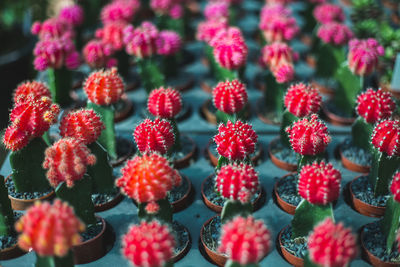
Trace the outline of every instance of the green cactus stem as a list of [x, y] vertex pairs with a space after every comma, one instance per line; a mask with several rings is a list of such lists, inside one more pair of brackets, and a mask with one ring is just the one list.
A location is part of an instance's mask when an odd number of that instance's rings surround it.
[[98, 141], [106, 150], [112, 159], [117, 159], [116, 144], [115, 132], [114, 123], [114, 108], [112, 105], [108, 106], [101, 106], [88, 101], [87, 106], [89, 109], [93, 109], [101, 118], [105, 126], [105, 128], [102, 132], [98, 140]]
[[235, 79], [238, 79], [243, 80], [244, 68], [243, 68], [236, 70], [230, 70], [225, 68], [221, 66], [217, 63], [215, 61], [215, 72], [214, 72], [216, 80], [219, 81], [224, 81], [228, 80], [231, 81]]
[[305, 9], [300, 13], [303, 18], [305, 23], [303, 25], [302, 32], [304, 32], [310, 34], [313, 32], [316, 27], [317, 22], [316, 21], [313, 14], [313, 11], [315, 7], [315, 4], [311, 3], [310, 4], [307, 0]]
[[208, 60], [209, 64], [210, 73], [212, 74], [215, 73], [216, 66], [217, 64], [214, 57], [213, 52], [213, 48], [209, 45], [206, 44], [205, 47], [205, 55]]
[[45, 150], [47, 149], [47, 145], [41, 137], [38, 137], [31, 140], [28, 145], [20, 150], [11, 152], [9, 159], [12, 171], [12, 177], [14, 184], [16, 192], [47, 192], [50, 186], [46, 177], [46, 172], [42, 165], [45, 155]]
[[173, 117], [172, 119], [168, 119], [173, 129], [173, 131], [175, 138], [175, 142], [171, 149], [171, 151], [178, 152], [180, 151], [182, 147], [180, 137], [180, 133], [175, 119]]
[[320, 265], [313, 263], [311, 259], [310, 260], [309, 255], [307, 252], [307, 254], [304, 258], [304, 267], [320, 267]]
[[13, 211], [11, 207], [11, 203], [9, 198], [8, 197], [8, 193], [4, 183], [4, 177], [0, 175], [0, 236], [8, 236], [15, 235], [14, 227], [14, 223], [15, 223]]
[[303, 199], [299, 204], [296, 209], [294, 217], [291, 224], [292, 226], [292, 238], [305, 237], [311, 232], [318, 223], [322, 221], [328, 217], [332, 218], [334, 221], [333, 213], [332, 204], [324, 205], [326, 206], [320, 205], [314, 205], [308, 202], [307, 200]]
[[256, 263], [252, 263], [244, 264], [243, 265], [230, 259], [225, 263], [225, 267], [257, 267], [260, 265]]
[[400, 165], [400, 157], [395, 157], [397, 156], [390, 157], [385, 153], [380, 152], [376, 149], [372, 149], [372, 160], [371, 169], [370, 173], [368, 177], [373, 189], [375, 196], [383, 196], [389, 194], [389, 186], [392, 180], [394, 174]]
[[149, 214], [146, 210], [146, 205], [149, 203], [139, 203], [138, 206], [138, 217], [143, 220], [150, 221], [154, 220], [155, 219], [162, 221], [166, 223], [172, 223], [173, 213], [172, 207], [168, 200], [167, 196], [166, 198], [156, 201], [156, 202], [159, 206], [159, 210], [157, 213], [153, 214]]
[[217, 171], [223, 166], [229, 164], [229, 159], [225, 157], [221, 156], [219, 156], [217, 165], [215, 169], [215, 171]]
[[165, 78], [158, 67], [156, 61], [152, 58], [142, 58], [144, 59], [137, 58], [136, 62], [137, 64], [138, 70], [139, 76], [140, 74], [142, 84], [148, 94], [154, 89], [158, 88], [164, 85], [165, 81]]
[[383, 234], [385, 235], [386, 239], [386, 248], [387, 254], [391, 253], [392, 249], [396, 249], [398, 248], [393, 248], [396, 238], [396, 234], [399, 228], [400, 224], [400, 203], [394, 200], [393, 196], [391, 196], [388, 200], [386, 206], [385, 213], [383, 218], [380, 222], [380, 227]]
[[94, 209], [94, 205], [91, 198], [92, 190], [92, 183], [91, 178], [86, 174], [81, 180], [75, 181], [74, 187], [68, 188], [65, 182], [60, 183], [57, 187], [55, 191], [57, 197], [64, 201], [68, 202], [68, 204], [74, 208], [75, 213], [85, 224], [87, 228], [92, 225], [96, 223], [95, 213]]
[[171, 30], [177, 32], [182, 38], [183, 39], [185, 35], [185, 27], [183, 19], [174, 19], [168, 15], [157, 15], [156, 18], [156, 24], [158, 29], [163, 30]]
[[93, 180], [93, 193], [112, 193], [114, 189], [114, 184], [113, 169], [110, 164], [108, 158], [108, 153], [98, 142], [94, 142], [90, 144], [89, 143], [88, 147], [92, 153], [96, 156], [96, 164], [92, 166], [88, 166], [88, 170], [87, 171], [89, 175]]
[[321, 162], [324, 158], [324, 154], [319, 154], [315, 155], [300, 155], [300, 158], [298, 163], [298, 167], [297, 169], [299, 173], [303, 167], [303, 166], [312, 164], [313, 162], [318, 161], [316, 162]]
[[130, 63], [130, 58], [124, 50], [119, 50], [115, 55], [118, 62], [118, 72], [123, 76], [125, 80], [129, 77]]
[[298, 120], [299, 118], [297, 117], [287, 110], [286, 109], [283, 113], [282, 118], [280, 129], [280, 140], [283, 145], [288, 148], [291, 148], [291, 143], [290, 145], [289, 137], [286, 131], [287, 126], [288, 127]]
[[99, 21], [99, 16], [101, 9], [105, 2], [106, 1], [92, 0], [86, 0], [84, 1], [79, 1], [79, 4], [83, 7], [84, 13], [84, 22], [83, 27], [86, 29], [95, 29], [96, 25], [98, 25]]
[[70, 91], [72, 88], [72, 72], [63, 67], [64, 68], [57, 69], [49, 68], [47, 69], [49, 88], [51, 92], [53, 102], [58, 104], [62, 107], [66, 107], [72, 103], [72, 100], [70, 96]]
[[373, 125], [366, 122], [362, 117], [358, 117], [352, 126], [352, 132], [351, 130], [352, 136], [352, 142], [355, 146], [363, 149], [366, 151], [370, 151], [371, 149], [370, 139], [373, 131]]
[[182, 60], [182, 55], [179, 51], [177, 54], [167, 56], [163, 56], [162, 59], [162, 68], [163, 72], [166, 77], [176, 77], [179, 73], [179, 66]]
[[328, 44], [320, 43], [320, 44], [317, 50], [316, 77], [330, 78], [334, 76], [342, 62], [345, 62], [346, 58], [345, 53], [343, 48], [339, 46], [335, 46]]
[[223, 224], [229, 221], [235, 217], [241, 215], [239, 216], [246, 217], [252, 214], [253, 210], [253, 208], [251, 202], [245, 203], [235, 200], [226, 200], [223, 207], [221, 214], [221, 220]]
[[270, 71], [266, 76], [265, 81], [266, 88], [264, 98], [265, 100], [266, 110], [270, 112], [274, 112], [278, 118], [281, 118], [283, 113], [283, 103], [282, 99], [283, 99], [285, 93], [286, 87], [284, 84], [281, 84], [277, 83], [275, 78]]
[[37, 254], [36, 255], [36, 260], [35, 267], [70, 267], [74, 266], [73, 254], [71, 250], [66, 256], [62, 257], [52, 256], [41, 256]]

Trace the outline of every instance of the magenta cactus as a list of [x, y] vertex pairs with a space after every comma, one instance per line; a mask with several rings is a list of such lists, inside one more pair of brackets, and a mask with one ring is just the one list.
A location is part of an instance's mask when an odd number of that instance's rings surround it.
[[340, 22], [338, 23], [344, 22], [345, 18], [345, 15], [341, 7], [338, 5], [328, 3], [324, 3], [319, 5], [314, 9], [313, 14], [315, 18], [319, 23], [324, 24], [330, 23], [333, 22]]
[[157, 54], [165, 56], [170, 56], [176, 54], [180, 51], [182, 45], [182, 41], [181, 38], [178, 33], [174, 31], [165, 30], [160, 32], [156, 41], [157, 53]]
[[320, 26], [318, 29], [317, 35], [323, 42], [327, 44], [331, 44], [335, 46], [341, 46], [346, 45], [353, 36], [354, 35], [350, 28], [346, 25], [341, 23], [335, 22], [330, 22]]
[[72, 4], [62, 8], [59, 13], [58, 18], [65, 21], [70, 24], [76, 27], [81, 25], [83, 23], [84, 19], [84, 12], [81, 6], [76, 4]]
[[125, 27], [129, 24], [122, 22], [114, 22], [106, 24], [102, 27], [104, 28], [97, 29], [95, 33], [95, 37], [101, 39], [104, 43], [109, 44], [110, 44], [115, 51], [119, 51], [123, 49], [124, 47], [123, 36], [124, 38], [124, 31]]
[[157, 48], [156, 44], [159, 33], [158, 30], [151, 22], [145, 21], [138, 27], [134, 28], [130, 25], [124, 29], [124, 40], [126, 52], [130, 55], [133, 55], [138, 58], [145, 58], [151, 56], [157, 52]]
[[228, 24], [226, 20], [207, 20], [209, 21], [200, 22], [197, 27], [196, 39], [200, 41], [204, 41], [205, 43], [209, 45], [211, 41], [219, 31], [228, 28]]
[[88, 42], [83, 49], [83, 55], [86, 62], [91, 68], [96, 69], [104, 67], [109, 68], [113, 67], [117, 65], [117, 60], [110, 56], [112, 56], [114, 52], [113, 48], [111, 44], [105, 43], [101, 40], [94, 39]]
[[101, 19], [104, 25], [111, 23], [118, 22], [128, 23], [132, 22], [134, 16], [140, 7], [140, 1], [136, 0], [115, 0], [108, 4], [109, 5], [104, 6], [101, 12]]
[[384, 48], [378, 42], [378, 41], [372, 38], [362, 40], [354, 39], [349, 42], [349, 47], [348, 62], [350, 70], [356, 75], [361, 76], [365, 76], [371, 74], [377, 66], [379, 57], [384, 54]]

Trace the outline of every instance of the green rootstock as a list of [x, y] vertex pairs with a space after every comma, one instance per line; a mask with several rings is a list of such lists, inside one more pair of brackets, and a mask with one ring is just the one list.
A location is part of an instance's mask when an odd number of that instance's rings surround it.
[[319, 267], [321, 266], [313, 262], [312, 261], [309, 256], [309, 254], [307, 254], [304, 259], [304, 267]]
[[286, 131], [286, 128], [292, 125], [292, 123], [296, 122], [299, 118], [294, 115], [287, 110], [286, 110], [283, 112], [281, 125], [280, 130], [280, 140], [283, 145], [288, 148], [292, 147], [291, 146], [289, 139], [289, 137]]
[[114, 123], [114, 107], [110, 105], [111, 106], [101, 106], [88, 101], [87, 103], [87, 107], [94, 110], [101, 118], [105, 126], [105, 127], [97, 141], [105, 148], [112, 159], [117, 158], [116, 145], [116, 141]]
[[334, 77], [341, 63], [346, 60], [345, 53], [343, 47], [333, 46], [329, 44], [325, 44], [321, 42], [318, 49], [317, 53], [316, 74], [317, 77], [329, 78]]
[[157, 65], [156, 61], [152, 58], [145, 58], [143, 59], [137, 59], [136, 63], [137, 61], [138, 72], [140, 76], [143, 86], [148, 94], [153, 90], [158, 88], [164, 85], [165, 81], [165, 78], [163, 74]]
[[260, 265], [256, 263], [241, 264], [230, 259], [227, 259], [229, 260], [225, 263], [225, 267], [257, 267]]
[[70, 96], [70, 91], [72, 88], [72, 72], [64, 67], [60, 69], [56, 69], [50, 68], [47, 71], [48, 76], [49, 88], [51, 92], [53, 102], [58, 103], [61, 107], [65, 107], [72, 103], [72, 100]]
[[309, 165], [315, 162], [320, 162], [324, 159], [324, 155], [322, 154], [319, 154], [315, 155], [300, 155], [300, 158], [298, 163], [298, 167], [297, 169], [300, 174], [301, 169], [306, 165]]
[[223, 207], [221, 214], [221, 220], [223, 224], [233, 219], [234, 217], [239, 216], [246, 217], [252, 214], [253, 208], [251, 202], [245, 203], [235, 200], [226, 200]]
[[229, 114], [224, 112], [220, 110], [217, 110], [216, 114], [217, 120], [218, 123], [222, 123], [226, 124], [229, 120], [230, 121], [234, 123], [238, 120], [245, 121], [246, 121], [246, 114], [248, 111], [248, 107], [247, 103], [238, 113], [233, 114]]
[[14, 218], [13, 209], [12, 211], [10, 199], [8, 197], [8, 192], [5, 186], [4, 181], [4, 177], [0, 175], [0, 236], [6, 236], [13, 235], [15, 234], [14, 229], [14, 222], [15, 224]]
[[380, 227], [383, 234], [385, 235], [386, 239], [386, 250], [389, 255], [393, 249], [397, 249], [398, 248], [393, 248], [396, 238], [396, 234], [399, 228], [400, 222], [400, 203], [395, 200], [394, 199], [392, 195], [388, 200], [386, 206], [385, 213], [383, 218], [380, 222]]
[[114, 189], [114, 183], [113, 170], [109, 162], [108, 157], [108, 153], [98, 142], [94, 142], [90, 144], [89, 143], [88, 147], [92, 153], [96, 156], [96, 164], [92, 166], [88, 166], [87, 172], [93, 181], [93, 193], [112, 193]]
[[172, 207], [168, 200], [167, 196], [166, 198], [156, 201], [156, 202], [159, 206], [159, 210], [157, 213], [151, 214], [146, 211], [146, 205], [149, 203], [138, 203], [138, 217], [143, 220], [150, 221], [154, 220], [154, 219], [162, 221], [169, 224], [172, 223], [173, 213]]
[[37, 254], [36, 255], [36, 260], [35, 267], [70, 267], [74, 266], [73, 254], [71, 249], [67, 255], [63, 257], [51, 256], [41, 256]]
[[271, 112], [275, 112], [276, 114], [279, 118], [282, 116], [283, 112], [283, 99], [285, 92], [286, 89], [284, 84], [281, 84], [277, 83], [275, 78], [270, 71], [268, 73], [265, 78], [265, 83], [266, 87], [265, 92], [265, 100], [266, 110]]
[[185, 33], [185, 29], [184, 20], [182, 19], [175, 19], [168, 15], [158, 15], [157, 14], [156, 19], [157, 28], [161, 30], [171, 30], [177, 32], [182, 39], [184, 39]]
[[31, 140], [25, 147], [20, 150], [16, 151], [12, 151], [9, 158], [12, 171], [12, 177], [15, 187], [16, 192], [47, 192], [50, 186], [46, 177], [46, 171], [42, 166], [45, 156], [45, 150], [47, 149], [47, 145], [41, 137], [38, 137]]
[[308, 202], [307, 200], [303, 199], [299, 204], [295, 210], [295, 214], [292, 221], [292, 238], [305, 237], [312, 231], [317, 224], [327, 218], [334, 220], [333, 213], [332, 204], [324, 205], [315, 205]]
[[371, 149], [371, 145], [370, 141], [373, 130], [373, 125], [366, 122], [364, 118], [360, 117], [358, 117], [352, 126], [352, 132], [351, 130], [352, 136], [352, 142], [355, 146], [363, 149], [366, 151], [370, 151]]
[[168, 120], [170, 123], [173, 129], [173, 131], [175, 138], [175, 142], [171, 149], [175, 152], [179, 152], [180, 151], [182, 147], [181, 144], [180, 133], [175, 119], [173, 118]]

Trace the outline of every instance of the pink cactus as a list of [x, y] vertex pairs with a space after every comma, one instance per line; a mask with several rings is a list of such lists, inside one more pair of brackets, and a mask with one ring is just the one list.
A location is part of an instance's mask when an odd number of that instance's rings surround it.
[[397, 172], [393, 177], [392, 184], [391, 182], [390, 190], [393, 195], [393, 197], [395, 201], [400, 202], [400, 172]]
[[293, 125], [289, 127], [285, 130], [288, 133], [291, 145], [294, 151], [302, 155], [317, 155], [323, 153], [331, 140], [328, 130], [325, 124], [319, 120], [317, 114], [312, 114], [310, 119], [308, 118], [304, 118], [292, 124]]
[[134, 16], [140, 7], [140, 0], [115, 0], [108, 4], [109, 5], [104, 6], [101, 12], [101, 19], [104, 25], [111, 23], [117, 22], [128, 23], [132, 22]]
[[270, 232], [261, 220], [255, 220], [253, 216], [249, 216], [246, 218], [239, 216], [223, 225], [220, 240], [221, 240], [221, 244], [217, 251], [227, 254], [228, 258], [235, 262], [239, 263], [240, 265], [255, 264], [259, 262], [268, 253], [271, 248], [271, 236]]
[[124, 84], [122, 79], [118, 73], [116, 67], [108, 70], [101, 70], [91, 73], [84, 83], [84, 89], [90, 101], [98, 105], [110, 105], [117, 102], [121, 97], [124, 92], [125, 88]]
[[177, 1], [175, 0], [150, 0], [150, 6], [153, 11], [158, 14], [166, 15], [169, 14], [170, 10], [172, 7]]
[[96, 162], [96, 158], [84, 144], [76, 138], [67, 137], [59, 140], [50, 147], [46, 149], [45, 155], [45, 159], [43, 163], [43, 168], [48, 169], [47, 173], [47, 177], [51, 186], [55, 188], [64, 181], [68, 187], [73, 187], [75, 182], [83, 178], [86, 172], [88, 165], [94, 165]]
[[252, 196], [259, 190], [259, 186], [258, 175], [254, 168], [250, 165], [242, 163], [238, 164], [234, 162], [233, 164], [225, 165], [218, 171], [216, 179], [216, 189], [223, 197], [234, 200], [239, 200], [243, 197], [243, 193], [247, 193], [246, 200], [250, 200]]
[[374, 124], [381, 120], [390, 118], [392, 115], [396, 107], [396, 105], [392, 98], [391, 93], [385, 92], [381, 89], [375, 91], [370, 88], [368, 89], [357, 97], [357, 106], [356, 110], [359, 115], [364, 118], [367, 123]]
[[59, 19], [63, 20], [72, 25], [76, 27], [82, 24], [84, 20], [84, 12], [81, 6], [77, 5], [78, 4], [74, 4], [65, 7], [61, 9], [59, 15]]
[[174, 31], [165, 30], [160, 32], [156, 41], [157, 53], [157, 54], [162, 55], [168, 56], [173, 55], [180, 51], [180, 50], [182, 46], [182, 42], [181, 38], [178, 33]]
[[317, 205], [326, 205], [338, 199], [340, 193], [340, 189], [341, 175], [339, 171], [333, 168], [332, 164], [323, 162], [319, 163], [315, 162], [310, 165], [304, 165], [299, 174], [298, 191], [302, 198], [306, 199], [309, 203]]
[[255, 147], [258, 138], [255, 132], [249, 124], [238, 121], [234, 123], [228, 121], [226, 125], [220, 124], [218, 128], [218, 134], [214, 138], [214, 140], [217, 145], [217, 150], [220, 155], [231, 160], [238, 160], [242, 161], [248, 156], [249, 156], [255, 151]]
[[275, 77], [277, 82], [280, 83], [287, 83], [293, 80], [295, 75], [294, 66], [291, 64], [281, 64], [273, 73], [274, 77]]
[[389, 156], [395, 156], [400, 157], [399, 137], [400, 139], [400, 121], [396, 120], [392, 120], [388, 119], [381, 122], [376, 125], [374, 129], [371, 137], [371, 141], [374, 147], [380, 152], [385, 153]]
[[268, 66], [271, 70], [272, 71], [274, 71], [280, 67], [278, 66], [285, 65], [283, 64], [289, 65], [293, 64], [294, 56], [293, 50], [292, 49], [288, 44], [281, 42], [275, 42], [273, 43], [265, 46], [262, 50], [262, 58], [261, 60], [264, 65]]
[[278, 41], [289, 41], [293, 39], [297, 34], [299, 32], [299, 28], [294, 17], [292, 15], [290, 10], [282, 5], [278, 4], [276, 5], [267, 5], [262, 9], [259, 27], [263, 33], [266, 40], [270, 43]]
[[13, 100], [14, 98], [14, 103], [23, 102], [31, 95], [37, 98], [46, 97], [51, 98], [51, 93], [47, 85], [41, 82], [35, 81], [26, 81], [18, 86], [15, 90]]
[[169, 11], [169, 16], [174, 19], [178, 19], [182, 18], [184, 14], [184, 10], [181, 4], [179, 3], [177, 3], [172, 6]]
[[318, 37], [325, 43], [330, 44], [337, 46], [341, 46], [346, 45], [353, 36], [353, 33], [349, 27], [344, 24], [336, 22], [330, 22], [320, 26], [317, 33]]
[[157, 29], [151, 22], [145, 21], [138, 27], [134, 29], [131, 25], [127, 26], [124, 30], [124, 42], [126, 46], [126, 51], [129, 55], [133, 55], [139, 58], [144, 58], [149, 57], [156, 53], [157, 49], [156, 43], [159, 33]]
[[179, 186], [182, 179], [178, 172], [171, 167], [167, 159], [157, 154], [144, 154], [141, 156], [135, 156], [132, 160], [128, 160], [125, 166], [121, 171], [123, 175], [116, 181], [116, 185], [121, 188], [121, 192], [139, 203], [143, 203], [154, 202], [165, 198], [168, 192], [173, 189], [174, 186]]
[[329, 267], [338, 267], [347, 266], [351, 260], [355, 258], [357, 254], [357, 250], [356, 237], [352, 234], [350, 229], [344, 227], [342, 223], [336, 224], [329, 217], [315, 227], [313, 231], [308, 238], [308, 242], [309, 256], [312, 261], [313, 262], [319, 265]]
[[159, 153], [163, 155], [167, 153], [173, 145], [175, 141], [175, 138], [172, 126], [167, 120], [162, 120], [157, 118], [153, 121], [146, 119], [136, 127], [133, 135], [138, 148], [141, 153], [151, 153], [155, 152]]
[[204, 10], [204, 15], [208, 21], [213, 20], [228, 20], [229, 16], [229, 7], [228, 3], [224, 2], [209, 2], [206, 6]]
[[234, 114], [240, 112], [244, 106], [247, 102], [248, 98], [245, 84], [244, 84], [239, 81], [235, 79], [235, 80], [231, 81], [221, 82], [214, 88], [212, 93], [213, 97], [213, 102], [216, 108], [228, 114]]
[[313, 14], [315, 18], [318, 22], [322, 24], [326, 24], [332, 22], [344, 22], [345, 18], [345, 15], [341, 7], [338, 5], [328, 3], [324, 3], [320, 5], [319, 5], [314, 9]]
[[175, 240], [174, 236], [167, 225], [163, 225], [157, 221], [146, 222], [142, 221], [140, 225], [133, 225], [123, 237], [122, 242], [122, 251], [125, 257], [135, 266], [160, 267], [165, 266], [165, 264], [171, 260], [174, 254]]
[[129, 24], [127, 24], [123, 22], [114, 22], [106, 24], [102, 27], [104, 28], [97, 29], [95, 33], [96, 38], [97, 38], [101, 39], [104, 43], [109, 44], [110, 44], [115, 51], [119, 51], [123, 49], [124, 47], [123, 39], [124, 37], [124, 31], [125, 27]]
[[51, 256], [63, 257], [67, 255], [70, 249], [81, 242], [81, 238], [79, 232], [84, 232], [85, 226], [76, 216], [72, 207], [58, 199], [56, 199], [52, 205], [48, 202], [36, 202], [32, 207], [31, 206], [15, 225], [16, 231], [21, 233], [18, 239], [18, 244], [21, 249], [28, 251], [33, 250], [42, 257]]
[[181, 95], [178, 91], [173, 89], [169, 87], [168, 88], [160, 87], [160, 88], [152, 90], [148, 98], [147, 106], [150, 113], [154, 116], [162, 118], [171, 119], [175, 117], [181, 110], [182, 106], [182, 99]]
[[60, 18], [50, 18], [42, 22], [34, 22], [31, 29], [32, 34], [37, 35], [41, 40], [57, 38], [72, 38], [74, 35], [73, 25]]
[[113, 48], [111, 44], [105, 43], [101, 40], [94, 39], [88, 42], [83, 49], [84, 58], [86, 62], [90, 67], [95, 69], [104, 67], [109, 68], [116, 66], [117, 62], [116, 59], [111, 57], [114, 52]]
[[382, 56], [384, 53], [384, 48], [380, 45], [379, 45], [378, 41], [372, 38], [362, 40], [354, 39], [349, 42], [348, 64], [351, 71], [355, 74], [361, 76], [365, 76], [371, 74], [377, 66], [379, 61], [379, 56]]
[[221, 65], [222, 67], [230, 70], [234, 69], [238, 69], [245, 65], [247, 60], [248, 48], [245, 42], [245, 40], [239, 28], [234, 27], [230, 27], [226, 29], [221, 29], [216, 35], [210, 42], [210, 44], [214, 49], [214, 57], [217, 63]]
[[210, 44], [211, 41], [219, 31], [227, 28], [228, 26], [227, 20], [223, 19], [224, 20], [219, 19], [221, 20], [212, 20], [201, 22], [198, 24], [197, 28], [196, 39], [200, 41], [204, 41], [205, 43]]
[[301, 118], [302, 117], [308, 116], [319, 111], [321, 104], [322, 98], [317, 89], [309, 85], [305, 85], [304, 83], [296, 83], [298, 84], [291, 85], [288, 89], [286, 94], [284, 98], [284, 104], [288, 111], [297, 117]]
[[99, 115], [96, 114], [96, 112], [90, 109], [82, 109], [76, 111], [70, 112], [61, 119], [59, 130], [60, 128], [60, 135], [63, 137], [74, 137], [82, 142], [87, 145], [92, 143], [96, 141], [100, 136], [102, 131], [105, 127]]

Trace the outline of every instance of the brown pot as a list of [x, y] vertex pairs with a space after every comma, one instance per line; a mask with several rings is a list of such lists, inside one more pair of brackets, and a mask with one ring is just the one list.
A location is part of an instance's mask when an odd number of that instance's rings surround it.
[[364, 233], [365, 226], [364, 224], [361, 229], [361, 236], [360, 240], [361, 244], [361, 250], [362, 258], [373, 266], [376, 267], [396, 267], [400, 265], [399, 263], [387, 262], [383, 261], [374, 255], [369, 251], [367, 249], [365, 246], [364, 242], [364, 238], [365, 232]]
[[340, 147], [339, 146], [339, 151], [341, 160], [344, 167], [349, 170], [356, 172], [363, 173], [369, 173], [370, 171], [370, 166], [359, 165], [359, 164], [353, 162], [344, 156]]
[[200, 86], [203, 90], [204, 91], [207, 93], [211, 94], [213, 90], [213, 89], [209, 83], [205, 81], [202, 81], [200, 84]]
[[271, 120], [263, 114], [265, 109], [263, 104], [264, 99], [262, 98], [263, 99], [259, 99], [256, 104], [256, 112], [258, 117], [263, 123], [271, 125], [280, 125], [280, 119], [279, 117], [279, 122], [275, 122]]
[[120, 203], [123, 200], [124, 196], [119, 192], [111, 201], [101, 204], [95, 205], [95, 212], [100, 212], [108, 210], [114, 207]]
[[316, 65], [316, 60], [314, 56], [312, 55], [307, 55], [305, 59], [305, 61], [310, 68], [315, 69]]
[[27, 252], [19, 248], [18, 243], [17, 243], [12, 246], [11, 247], [0, 250], [0, 260], [8, 260], [16, 258], [21, 256], [27, 253]]
[[200, 240], [205, 252], [214, 264], [221, 267], [225, 265], [226, 261], [228, 260], [227, 256], [224, 255], [220, 253], [216, 252], [212, 250], [207, 247], [203, 237], [204, 231], [205, 226], [211, 222], [215, 217], [219, 216], [220, 215], [216, 215], [206, 221], [203, 225], [201, 229], [200, 236]]
[[287, 262], [296, 267], [303, 267], [304, 263], [304, 260], [292, 254], [283, 246], [282, 239], [282, 234], [285, 229], [290, 226], [286, 226], [286, 227], [282, 229], [279, 233], [278, 240], [279, 238], [279, 245], [280, 251], [283, 257]]
[[191, 237], [189, 232], [185, 226], [183, 226], [188, 234], [189, 240], [185, 247], [177, 254], [172, 257], [172, 260], [174, 263], [178, 261], [184, 257], [189, 251], [191, 246]]
[[394, 90], [392, 89], [390, 84], [384, 83], [380, 83], [379, 86], [385, 91], [387, 91], [391, 93], [396, 99], [400, 99], [400, 90]]
[[[211, 143], [213, 140], [211, 139], [208, 144], [206, 150], [207, 155], [211, 163], [214, 167], [218, 165], [218, 158], [211, 152], [210, 147]], [[251, 159], [254, 165], [258, 165], [258, 162], [261, 158], [263, 151], [261, 146], [258, 146], [258, 151], [255, 152], [257, 152]]]
[[279, 196], [277, 188], [278, 188], [278, 183], [283, 179], [296, 173], [294, 172], [290, 173], [289, 173], [282, 177], [277, 181], [275, 182], [274, 187], [274, 195], [275, 195], [278, 206], [284, 211], [289, 214], [294, 215], [297, 207], [285, 201]]
[[110, 160], [110, 163], [112, 167], [116, 167], [121, 165], [132, 155], [134, 151], [134, 147], [133, 143], [127, 140], [126, 138], [122, 137], [117, 137], [117, 144], [119, 140], [124, 140], [124, 138], [127, 142], [126, 141], [127, 146], [129, 143], [129, 148], [127, 153], [122, 155], [118, 155], [118, 158], [114, 160]]
[[188, 185], [188, 189], [182, 198], [175, 201], [171, 203], [172, 208], [174, 213], [184, 210], [187, 206], [188, 207], [191, 201], [190, 201], [193, 194], [194, 193], [192, 184], [189, 178], [185, 176], [182, 176], [182, 179], [185, 179], [187, 182], [189, 186]]
[[[102, 230], [98, 235], [91, 239], [81, 243], [77, 245], [72, 248], [74, 256], [74, 264], [83, 264], [87, 263], [92, 262], [103, 257], [107, 253], [107, 249], [113, 246], [114, 241], [110, 242], [111, 238], [106, 235], [106, 228], [112, 228], [102, 217], [96, 217], [101, 219], [102, 225]], [[108, 229], [108, 232], [112, 232], [112, 230]]]
[[115, 113], [114, 121], [117, 122], [123, 121], [123, 120], [127, 118], [132, 114], [133, 110], [133, 105], [131, 100], [129, 99], [128, 98], [126, 94], [123, 94], [120, 100], [124, 102], [124, 108], [121, 110], [116, 110]]
[[180, 91], [181, 92], [185, 92], [192, 88], [195, 84], [195, 81], [193, 77], [191, 76], [190, 76], [185, 79], [185, 82], [183, 82], [174, 86], [176, 90]]
[[187, 138], [191, 141], [192, 145], [191, 151], [183, 157], [178, 159], [174, 161], [174, 168], [178, 169], [182, 169], [188, 167], [191, 163], [191, 162], [194, 158], [196, 154], [197, 148], [196, 144], [193, 139], [187, 136]]
[[[28, 209], [29, 207], [33, 205], [35, 201], [39, 201], [52, 200], [54, 197], [55, 199], [55, 193], [56, 192], [52, 191], [50, 193], [39, 198], [31, 199], [23, 199], [15, 198], [10, 195], [8, 195], [9, 198], [11, 202], [11, 206], [13, 210], [20, 210], [20, 211]], [[11, 179], [11, 174], [5, 179]]]
[[279, 141], [279, 137], [275, 137], [270, 143], [268, 147], [268, 150], [269, 156], [271, 160], [278, 168], [292, 172], [296, 171], [297, 169], [297, 164], [291, 164], [286, 162], [279, 159], [272, 153], [271, 149], [271, 145]]
[[311, 86], [318, 89], [318, 90], [321, 94], [326, 95], [332, 97], [335, 95], [335, 90], [333, 90], [333, 89], [323, 85], [319, 83], [314, 80], [312, 81], [311, 82]]
[[370, 217], [381, 217], [384, 215], [385, 211], [385, 207], [374, 206], [364, 202], [357, 198], [355, 196], [352, 190], [352, 184], [355, 180], [360, 178], [360, 177], [364, 175], [361, 175], [352, 180], [349, 185], [350, 200], [351, 202], [352, 208], [361, 214]]
[[140, 82], [139, 80], [135, 80], [135, 81], [130, 82], [126, 84], [125, 88], [125, 92], [128, 92], [133, 91], [139, 88], [140, 86]]
[[[219, 205], [217, 205], [211, 202], [207, 197], [204, 192], [204, 187], [206, 180], [211, 178], [215, 175], [211, 175], [206, 178], [203, 181], [201, 185], [201, 193], [203, 201], [207, 207], [217, 213], [221, 213], [223, 207]], [[262, 204], [262, 200], [265, 194], [265, 191], [261, 187], [260, 193], [253, 203], [252, 201], [253, 209], [254, 211], [258, 210], [261, 206]]]
[[351, 125], [354, 123], [355, 119], [355, 117], [348, 118], [342, 117], [333, 113], [330, 111], [328, 109], [325, 103], [326, 102], [323, 102], [321, 108], [328, 121], [334, 125], [341, 126], [346, 126]]

